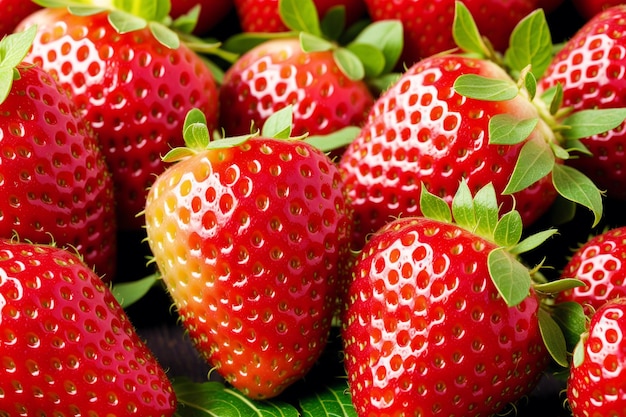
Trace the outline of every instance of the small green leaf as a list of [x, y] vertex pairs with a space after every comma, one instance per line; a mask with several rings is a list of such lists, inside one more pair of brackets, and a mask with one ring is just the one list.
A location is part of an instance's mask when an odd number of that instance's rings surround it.
[[324, 386], [316, 389], [311, 393], [299, 398], [298, 403], [302, 411], [302, 417], [358, 417], [352, 402], [350, 393], [348, 388], [347, 379], [338, 379], [337, 377], [331, 386]]
[[268, 138], [286, 139], [290, 137], [292, 129], [293, 119], [293, 105], [289, 105], [272, 114], [265, 122], [261, 131], [261, 135]]
[[95, 6], [91, 5], [71, 5], [67, 7], [68, 11], [73, 15], [80, 16], [91, 16], [103, 12], [108, 11], [109, 9], [102, 7]]
[[305, 32], [301, 32], [299, 36], [302, 49], [305, 52], [313, 52], [328, 51], [333, 49], [333, 44], [330, 42], [322, 38]]
[[555, 229], [550, 229], [538, 232], [527, 237], [512, 247], [508, 249], [511, 254], [518, 255], [527, 252], [534, 249], [538, 247], [542, 244], [549, 238], [559, 232]]
[[150, 289], [160, 282], [161, 277], [159, 273], [150, 275], [138, 280], [129, 282], [122, 282], [114, 284], [111, 289], [112, 292], [118, 302], [123, 308], [127, 308], [139, 300], [148, 293]]
[[403, 28], [401, 21], [397, 20], [383, 20], [372, 23], [363, 29], [356, 37], [352, 43], [359, 44], [366, 44], [374, 47], [381, 51], [384, 58], [384, 67], [380, 74], [388, 74], [396, 65], [401, 55], [404, 43]]
[[0, 103], [3, 103], [6, 99], [11, 91], [14, 79], [14, 68], [0, 68]]
[[522, 235], [523, 229], [523, 225], [521, 216], [518, 211], [513, 210], [504, 214], [500, 219], [496, 225], [493, 236], [496, 243], [497, 244], [504, 247], [508, 247], [516, 245], [519, 241]]
[[442, 198], [431, 193], [427, 190], [423, 183], [421, 184], [420, 207], [421, 211], [424, 216], [432, 219], [447, 222], [451, 222], [452, 218], [450, 206]]
[[298, 32], [305, 32], [318, 37], [322, 37], [318, 13], [315, 5], [312, 0], [279, 0], [279, 13], [283, 22], [290, 30]]
[[265, 42], [270, 40], [281, 39], [296, 38], [300, 35], [295, 32], [258, 33], [254, 32], [241, 32], [233, 35], [225, 40], [221, 46], [224, 50], [235, 53], [240, 54], [244, 53]]
[[346, 22], [346, 9], [344, 5], [332, 6], [327, 10], [320, 23], [320, 28], [321, 32], [326, 39], [338, 40], [344, 30]]
[[184, 121], [183, 128], [183, 132], [190, 124], [200, 123], [206, 125], [207, 123], [206, 115], [198, 108], [191, 108], [187, 113]]
[[165, 162], [171, 163], [185, 159], [194, 155], [198, 152], [190, 148], [186, 147], [177, 147], [172, 149], [163, 156], [162, 159]]
[[324, 152], [329, 152], [347, 146], [357, 137], [361, 130], [361, 128], [354, 126], [348, 126], [325, 135], [315, 135], [307, 136], [304, 141], [321, 150]]
[[560, 83], [555, 86], [547, 90], [542, 94], [541, 98], [547, 105], [549, 109], [550, 114], [555, 115], [559, 110], [562, 104], [563, 100], [563, 88]]
[[476, 225], [476, 219], [473, 198], [470, 190], [465, 180], [461, 180], [459, 187], [453, 198], [451, 207], [454, 220], [458, 225], [468, 230], [473, 230]]
[[489, 143], [491, 144], [512, 145], [520, 143], [528, 138], [537, 125], [539, 118], [534, 118], [530, 119], [520, 120], [516, 117], [507, 113], [502, 113], [493, 116], [489, 121]]
[[474, 204], [476, 216], [476, 232], [483, 236], [493, 236], [493, 234], [499, 218], [499, 207], [495, 190], [492, 183], [488, 183], [477, 192], [474, 197]]
[[170, 49], [174, 50], [179, 48], [180, 44], [180, 38], [174, 31], [162, 24], [157, 22], [149, 22], [148, 26], [152, 34], [158, 42]]
[[206, 149], [223, 149], [227, 148], [236, 147], [244, 143], [251, 138], [258, 135], [252, 134], [246, 134], [238, 136], [227, 137], [214, 140], [211, 141]]
[[488, 267], [491, 278], [499, 293], [508, 306], [516, 306], [528, 296], [531, 286], [531, 278], [528, 269], [517, 260], [503, 248], [498, 248], [491, 251], [488, 256]]
[[[556, 159], [563, 160], [569, 159], [570, 155], [569, 151], [564, 148], [557, 143], [553, 141], [552, 140], [549, 144], [552, 151], [555, 156]], [[586, 149], [583, 144], [581, 148]], [[573, 141], [580, 143], [579, 139], [578, 141]], [[565, 144], [568, 145], [568, 143]]]
[[512, 194], [527, 188], [550, 173], [555, 165], [555, 156], [550, 147], [546, 142], [534, 140], [529, 140], [522, 147], [512, 174], [503, 192], [505, 194]]
[[488, 50], [484, 42], [472, 15], [468, 8], [460, 1], [455, 1], [455, 14], [452, 29], [453, 38], [457, 46], [466, 52], [471, 52], [479, 54], [481, 56], [485, 56], [489, 55], [487, 51]]
[[372, 45], [359, 43], [352, 43], [346, 46], [347, 49], [358, 58], [361, 63], [364, 70], [364, 77], [373, 78], [382, 74], [385, 69], [385, 58], [382, 52]]
[[0, 64], [0, 70], [12, 69], [21, 64], [31, 48], [37, 32], [37, 25], [32, 25], [23, 31], [9, 34], [0, 40], [0, 55], [1, 59]]
[[565, 338], [563, 332], [553, 318], [544, 310], [540, 308], [538, 312], [539, 325], [541, 334], [546, 348], [556, 363], [563, 367], [567, 367], [569, 365], [567, 357], [567, 347]]
[[594, 216], [593, 226], [597, 225], [602, 216], [603, 208], [602, 195], [600, 191], [588, 177], [579, 171], [566, 165], [560, 164], [555, 164], [552, 173], [552, 178], [555, 188], [559, 194], [565, 198], [581, 205], [589, 209]]
[[127, 33], [142, 29], [146, 27], [148, 23], [145, 19], [135, 16], [123, 11], [114, 10], [109, 13], [108, 18], [109, 22], [116, 31], [121, 34]]
[[187, 146], [192, 149], [198, 150], [202, 150], [207, 149], [210, 141], [210, 135], [206, 124], [200, 123], [193, 123], [186, 127], [183, 133], [185, 140]]
[[187, 34], [191, 34], [197, 25], [197, 24], [201, 9], [201, 5], [198, 4], [193, 7], [186, 13], [177, 17], [171, 24], [171, 28], [179, 32]]
[[584, 282], [577, 279], [567, 278], [557, 279], [546, 283], [540, 284], [535, 285], [534, 288], [536, 291], [541, 292], [548, 294], [555, 294], [567, 290], [583, 286], [585, 285]]
[[549, 65], [552, 58], [552, 40], [549, 26], [546, 20], [545, 15], [542, 9], [538, 9], [528, 15], [518, 23], [511, 34], [510, 45], [505, 54], [505, 61], [512, 70], [520, 72], [529, 65], [533, 74], [537, 79], [541, 77]]
[[579, 139], [603, 133], [615, 128], [622, 124], [626, 118], [626, 108], [614, 108], [610, 109], [604, 109], [582, 110], [574, 113], [568, 117], [563, 121], [563, 125], [567, 126], [570, 128], [563, 131], [563, 136], [568, 140]]
[[365, 68], [362, 61], [352, 52], [346, 48], [336, 48], [333, 52], [334, 61], [345, 75], [352, 80], [360, 80], [364, 78], [365, 74]]
[[586, 339], [583, 334], [580, 338], [579, 342], [576, 345], [573, 352], [572, 363], [574, 367], [580, 366], [584, 360], [585, 354], [585, 349]]
[[[574, 139], [570, 140], [566, 140], [564, 145], [568, 154], [568, 158], [570, 152], [574, 152], [585, 155], [589, 156], [593, 156], [592, 152], [588, 149], [580, 139]], [[561, 158], [564, 159], [569, 159], [567, 158]]]
[[519, 94], [519, 87], [511, 80], [507, 80], [495, 79], [474, 74], [465, 74], [458, 77], [454, 84], [454, 88], [457, 93], [470, 98], [488, 101], [504, 101], [513, 99]]
[[535, 76], [532, 72], [527, 72], [524, 78], [524, 86], [527, 92], [528, 92], [529, 98], [531, 101], [535, 98], [537, 90], [537, 80]]

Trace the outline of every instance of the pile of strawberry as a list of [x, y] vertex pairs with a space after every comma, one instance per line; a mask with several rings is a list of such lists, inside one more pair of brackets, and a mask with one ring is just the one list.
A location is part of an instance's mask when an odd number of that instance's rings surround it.
[[[0, 241], [0, 416], [301, 416], [489, 416], [529, 409], [528, 399], [552, 383], [561, 416], [614, 416], [626, 414], [626, 224], [623, 218], [626, 185], [626, 5], [606, 0], [395, 0], [215, 0], [9, 1], [0, 1]], [[198, 382], [165, 367], [135, 326], [137, 317], [171, 317], [167, 325], [182, 328], [194, 348], [199, 359], [215, 371]], [[156, 304], [148, 295], [163, 295]]]

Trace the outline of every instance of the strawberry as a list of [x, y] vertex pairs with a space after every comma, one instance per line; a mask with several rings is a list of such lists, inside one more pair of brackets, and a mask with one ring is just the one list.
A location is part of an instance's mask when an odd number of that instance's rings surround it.
[[[245, 32], [267, 32], [271, 33], [287, 31], [288, 29], [281, 17], [279, 11], [279, 3], [283, 0], [233, 0], [241, 28]], [[343, 7], [345, 11], [346, 24], [350, 24], [354, 23], [365, 15], [366, 8], [363, 0], [313, 0], [316, 9], [319, 15], [323, 17], [334, 7]]]
[[626, 225], [607, 230], [591, 238], [579, 247], [575, 251], [563, 269], [560, 275], [560, 279], [578, 279], [585, 284], [560, 293], [556, 302], [577, 302], [585, 307], [588, 315], [590, 315], [605, 303], [612, 299], [626, 296], [626, 266], [622, 264], [626, 258]]
[[[359, 250], [368, 235], [399, 215], [420, 215], [417, 196], [423, 186], [450, 203], [461, 179], [465, 178], [472, 191], [492, 182], [504, 211], [512, 209], [514, 200], [525, 226], [532, 224], [550, 209], [558, 194], [593, 211], [595, 224], [599, 221], [602, 210], [601, 194], [588, 178], [562, 163], [570, 154], [560, 146], [564, 134], [573, 139], [586, 134], [590, 118], [587, 113], [561, 120], [568, 127], [559, 126], [551, 112], [556, 95], [550, 98], [535, 96], [536, 86], [535, 80], [549, 61], [551, 42], [544, 15], [540, 10], [523, 20], [512, 36], [512, 47], [503, 58], [507, 67], [518, 74], [517, 82], [493, 59], [499, 59], [481, 40], [468, 9], [458, 1], [454, 35], [461, 47], [473, 54], [442, 54], [423, 59], [407, 70], [375, 103], [361, 132], [345, 151], [339, 163], [355, 211], [354, 248]], [[614, 113], [609, 128], [617, 126], [626, 116], [622, 109]], [[539, 30], [531, 46], [524, 34], [529, 30]]]
[[[452, 34], [452, 27], [455, 10], [455, 0], [442, 0], [433, 2], [424, 0], [395, 0], [391, 2], [384, 0], [365, 0], [368, 12], [374, 21], [389, 19], [398, 19], [402, 21], [405, 35], [405, 42], [404, 51], [400, 63], [408, 67], [421, 59], [456, 47]], [[519, 21], [536, 9], [537, 5], [537, 0], [464, 0], [463, 2], [471, 12], [479, 29], [490, 42], [496, 50], [503, 51], [508, 47], [508, 40], [512, 30]]]
[[149, 192], [145, 211], [148, 242], [183, 324], [199, 352], [224, 378], [245, 395], [255, 399], [274, 397], [307, 373], [325, 347], [334, 315], [337, 309], [336, 300], [350, 235], [350, 214], [342, 181], [335, 165], [323, 152], [301, 140], [276, 139], [269, 129], [289, 137], [290, 117], [283, 117], [292, 109], [288, 106], [270, 119], [261, 134], [209, 142], [203, 115], [198, 111], [190, 112], [185, 133], [190, 148], [176, 149], [165, 157], [180, 160], [158, 177]]
[[[353, 281], [349, 288], [342, 329], [347, 375], [357, 416], [494, 415], [532, 390], [551, 361], [542, 337], [545, 328], [554, 329], [556, 324], [542, 307], [528, 270], [516, 257], [530, 241], [540, 242], [532, 236], [518, 243], [522, 228], [520, 214], [514, 211], [507, 212], [498, 221], [498, 205], [494, 187], [489, 183], [472, 198], [468, 184], [463, 181], [450, 211], [446, 202], [423, 189], [420, 200], [425, 216], [399, 218], [389, 223], [375, 233], [362, 250], [353, 267]], [[565, 353], [561, 351], [558, 363], [566, 365]]]
[[581, 338], [580, 344], [575, 352], [567, 384], [567, 400], [574, 416], [621, 416], [626, 408], [626, 395], [623, 387], [623, 383], [626, 373], [626, 299], [620, 298], [605, 303], [595, 312], [588, 326], [588, 330]]
[[[153, 179], [167, 167], [160, 157], [172, 148], [183, 144], [181, 132], [186, 113], [192, 108], [200, 108], [208, 115], [211, 128], [217, 127], [218, 110], [217, 89], [212, 73], [197, 54], [180, 42], [176, 36], [163, 25], [157, 22], [165, 18], [158, 14], [168, 9], [169, 1], [147, 1], [151, 7], [143, 7], [138, 2], [133, 9], [157, 14], [130, 18], [127, 12], [86, 5], [72, 6], [73, 15], [67, 8], [46, 8], [33, 14], [20, 24], [21, 29], [37, 24], [38, 31], [32, 50], [27, 59], [51, 73], [62, 85], [70, 90], [79, 109], [95, 131], [113, 175], [118, 204], [119, 226], [122, 230], [140, 230], [144, 223], [141, 213], [144, 207], [147, 190]], [[137, 18], [143, 25], [136, 25]]]
[[[540, 87], [545, 89], [561, 85], [563, 98], [562, 106], [575, 110], [624, 107], [626, 103], [626, 85], [621, 74], [626, 68], [626, 60], [621, 53], [621, 49], [626, 47], [626, 4], [608, 9], [585, 24], [563, 47], [555, 56], [540, 83]], [[626, 172], [623, 161], [623, 149], [626, 145], [626, 126], [622, 125], [606, 133], [591, 135], [580, 140], [576, 146], [581, 145], [587, 151], [578, 158], [569, 160], [568, 164], [585, 173], [612, 199], [626, 200]]]
[[0, 0], [0, 25], [0, 38], [13, 32], [18, 24], [25, 18], [32, 13], [40, 9], [42, 7], [32, 1], [12, 0]]
[[53, 241], [60, 246], [71, 246], [77, 250], [88, 264], [107, 280], [112, 280], [116, 271], [116, 221], [112, 178], [93, 132], [79, 113], [72, 100], [50, 75], [40, 68], [22, 61], [30, 47], [36, 31], [31, 30], [10, 35], [0, 42], [2, 81], [0, 105], [0, 193], [3, 197], [0, 203], [0, 237], [10, 238], [16, 233], [21, 239], [42, 243]]
[[588, 20], [592, 19], [596, 15], [606, 9], [623, 3], [623, 0], [572, 0], [573, 7], [580, 15], [583, 19]]
[[0, 332], [2, 339], [0, 358], [0, 416], [51, 416], [55, 415], [90, 416], [172, 416], [176, 407], [176, 399], [167, 376], [143, 341], [138, 337], [133, 326], [105, 283], [73, 253], [56, 247], [30, 244], [2, 239], [0, 243]]

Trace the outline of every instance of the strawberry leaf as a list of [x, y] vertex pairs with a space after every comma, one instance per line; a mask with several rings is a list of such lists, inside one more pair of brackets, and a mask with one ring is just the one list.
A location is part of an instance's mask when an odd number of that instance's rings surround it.
[[552, 171], [555, 164], [555, 157], [549, 145], [545, 142], [541, 141], [529, 140], [523, 146], [509, 181], [503, 192], [505, 194], [511, 194], [525, 189], [547, 175]]
[[301, 32], [299, 36], [301, 46], [303, 51], [308, 53], [313, 52], [328, 51], [333, 49], [333, 44], [330, 42], [320, 37], [305, 32]]
[[269, 138], [287, 139], [290, 137], [292, 129], [293, 113], [293, 109], [292, 105], [289, 105], [279, 110], [268, 117], [263, 126], [261, 133], [262, 136]]
[[474, 197], [474, 204], [477, 222], [475, 231], [482, 236], [493, 236], [494, 231], [498, 222], [499, 216], [499, 209], [495, 191], [492, 183], [488, 183], [477, 192]]
[[519, 87], [511, 80], [503, 80], [486, 77], [473, 74], [465, 74], [458, 77], [453, 87], [457, 93], [470, 98], [488, 101], [504, 101], [513, 99], [519, 94]]
[[170, 49], [177, 49], [180, 45], [180, 39], [178, 35], [172, 30], [166, 26], [160, 23], [156, 22], [148, 22], [148, 26], [152, 34], [158, 42]]
[[347, 146], [357, 137], [361, 130], [359, 127], [353, 126], [348, 126], [326, 135], [315, 135], [307, 136], [304, 141], [321, 150], [324, 152], [328, 152], [334, 150]]
[[318, 13], [315, 5], [312, 0], [279, 0], [279, 13], [284, 24], [293, 31], [300, 32], [305, 32], [318, 37], [322, 37], [322, 32], [320, 26]]
[[513, 210], [504, 214], [497, 223], [493, 234], [495, 243], [504, 247], [510, 247], [516, 245], [519, 241], [522, 235], [523, 227], [521, 216], [517, 211]]
[[584, 359], [585, 353], [585, 348], [584, 350], [586, 339], [585, 333], [582, 334], [580, 338], [574, 349], [572, 356], [572, 365], [576, 367], [577, 366], [581, 365]]
[[559, 326], [551, 316], [544, 310], [540, 308], [538, 312], [539, 325], [541, 334], [546, 348], [556, 363], [563, 367], [567, 367], [568, 365], [566, 341], [564, 335]]
[[509, 114], [504, 113], [493, 116], [489, 121], [489, 125], [488, 129], [489, 133], [489, 143], [491, 144], [512, 145], [520, 143], [529, 137], [532, 132], [535, 128], [538, 122], [537, 118], [521, 120]]
[[559, 326], [565, 338], [567, 349], [569, 352], [573, 352], [580, 339], [582, 334], [586, 331], [586, 320], [584, 310], [581, 304], [577, 302], [563, 302], [555, 305], [552, 309], [551, 313], [552, 317]]
[[552, 173], [552, 178], [553, 184], [558, 193], [565, 198], [581, 205], [589, 209], [594, 216], [594, 227], [600, 221], [603, 211], [602, 196], [600, 191], [590, 179], [579, 171], [571, 167], [561, 164], [555, 164]]
[[21, 64], [31, 47], [38, 28], [34, 25], [21, 32], [17, 32], [6, 36], [0, 41], [0, 103], [4, 103], [12, 88], [14, 79], [19, 78], [19, 72], [15, 69]]
[[365, 67], [363, 63], [356, 54], [346, 48], [338, 48], [333, 51], [333, 57], [335, 62], [343, 73], [352, 80], [360, 80], [364, 78], [365, 74]]
[[135, 281], [117, 283], [112, 286], [111, 291], [120, 305], [124, 308], [126, 308], [138, 301], [147, 294], [150, 289], [160, 282], [161, 275], [156, 273]]
[[129, 13], [117, 10], [114, 10], [109, 13], [108, 18], [110, 24], [118, 33], [122, 34], [127, 33], [145, 28], [148, 22], [144, 19], [140, 17], [135, 16]]
[[105, 8], [97, 6], [87, 5], [68, 5], [68, 11], [72, 14], [78, 16], [89, 16], [97, 14], [109, 10]]
[[522, 72], [529, 64], [534, 78], [540, 78], [548, 67], [552, 58], [552, 40], [549, 27], [543, 9], [537, 9], [519, 22], [514, 29], [511, 35], [509, 47], [505, 53], [505, 62], [513, 71]]
[[550, 237], [557, 233], [557, 230], [553, 229], [548, 229], [531, 235], [527, 237], [523, 240], [512, 247], [508, 249], [510, 253], [516, 255], [524, 253], [536, 248], [545, 242]]
[[529, 97], [531, 101], [535, 98], [537, 90], [537, 80], [535, 76], [532, 72], [527, 72], [524, 77], [523, 82], [524, 80], [524, 87], [528, 93]]
[[488, 267], [491, 278], [499, 293], [508, 306], [516, 306], [528, 296], [531, 286], [531, 278], [528, 269], [503, 248], [500, 247], [491, 251], [488, 256]]
[[[381, 52], [384, 58], [384, 68], [379, 74], [386, 74], [393, 70], [399, 59], [403, 48], [403, 28], [402, 23], [398, 20], [381, 20], [373, 23], [365, 27], [355, 38], [351, 43], [356, 44], [362, 44], [371, 45]], [[356, 54], [358, 55], [362, 58], [360, 54]]]
[[475, 53], [481, 56], [488, 56], [489, 54], [488, 49], [485, 44], [472, 15], [468, 8], [460, 1], [455, 1], [455, 12], [452, 29], [453, 38], [457, 46], [466, 52]]
[[353, 406], [346, 379], [335, 379], [335, 382], [330, 386], [324, 386], [316, 390], [311, 394], [300, 398], [298, 404], [301, 409], [303, 417], [357, 417], [357, 413]]
[[292, 38], [300, 36], [295, 32], [260, 33], [241, 32], [243, 33], [237, 33], [226, 39], [222, 45], [222, 48], [227, 51], [239, 54], [244, 53], [269, 40], [276, 39]]
[[541, 284], [534, 285], [534, 290], [548, 294], [555, 294], [560, 292], [578, 287], [585, 286], [584, 282], [577, 279], [566, 278], [564, 279], [558, 279]]
[[197, 25], [198, 19], [200, 14], [201, 8], [200, 3], [191, 8], [188, 12], [177, 17], [171, 24], [171, 28], [175, 30], [186, 34], [190, 34], [194, 29]]
[[320, 23], [320, 28], [321, 32], [326, 39], [338, 40], [345, 28], [346, 20], [346, 10], [344, 5], [340, 5], [338, 6], [334, 6], [328, 9], [325, 14]]
[[606, 132], [617, 127], [625, 121], [626, 117], [626, 108], [615, 108], [611, 109], [602, 109], [582, 110], [574, 113], [565, 119], [562, 123], [569, 128], [562, 131], [563, 135], [567, 140], [579, 139]]
[[[378, 76], [385, 71], [385, 57], [379, 49], [372, 45], [361, 43], [351, 43], [345, 47], [349, 51], [361, 62], [361, 66], [364, 70], [364, 74], [363, 77], [373, 78]], [[354, 75], [358, 75], [357, 71]]]
[[449, 205], [440, 197], [433, 194], [428, 191], [423, 183], [421, 184], [420, 203], [420, 208], [423, 215], [429, 218], [450, 223], [452, 220], [451, 210]]
[[466, 181], [462, 180], [459, 185], [459, 187], [452, 201], [451, 207], [454, 220], [458, 225], [468, 230], [474, 230], [476, 223], [476, 218], [473, 199], [469, 188]]

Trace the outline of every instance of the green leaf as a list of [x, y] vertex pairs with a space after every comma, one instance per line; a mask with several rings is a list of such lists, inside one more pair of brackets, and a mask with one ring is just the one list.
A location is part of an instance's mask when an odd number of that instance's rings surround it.
[[299, 36], [301, 47], [304, 52], [313, 52], [328, 51], [333, 49], [333, 44], [330, 42], [320, 37], [305, 32], [301, 32]]
[[290, 137], [292, 129], [293, 117], [293, 105], [289, 105], [272, 114], [265, 122], [261, 131], [261, 135], [268, 138], [273, 138], [286, 139]]
[[499, 207], [495, 190], [492, 183], [488, 183], [477, 192], [474, 197], [474, 204], [476, 216], [476, 232], [483, 236], [493, 236], [494, 231], [499, 219]]
[[[550, 141], [549, 144], [552, 151], [556, 158], [561, 160], [565, 160], [570, 158], [570, 154], [569, 151], [564, 148], [554, 141]], [[576, 140], [572, 142], [576, 142], [580, 143], [580, 140]], [[586, 149], [583, 144], [582, 149]], [[568, 143], [564, 144], [568, 146]]]
[[564, 144], [565, 148], [566, 148], [565, 152], [567, 152], [568, 156], [567, 158], [560, 158], [563, 159], [568, 159], [570, 152], [574, 152], [585, 155], [593, 156], [592, 152], [588, 149], [580, 139], [573, 139], [571, 140], [566, 140]]
[[495, 79], [474, 74], [465, 74], [458, 77], [453, 86], [457, 93], [470, 98], [488, 101], [504, 101], [513, 99], [519, 94], [519, 87], [511, 80], [507, 80]]
[[160, 282], [161, 277], [160, 274], [156, 273], [135, 281], [115, 283], [111, 289], [112, 293], [120, 305], [125, 309], [136, 302], [146, 295], [150, 289]]
[[538, 118], [520, 120], [516, 117], [507, 113], [502, 113], [493, 116], [489, 121], [489, 125], [488, 129], [489, 133], [489, 144], [514, 145], [520, 143], [528, 138], [537, 125], [538, 121]]
[[420, 204], [420, 208], [423, 215], [431, 219], [447, 222], [451, 222], [452, 218], [450, 206], [442, 198], [431, 193], [427, 190], [423, 183], [421, 185]]
[[320, 28], [321, 32], [326, 39], [338, 40], [344, 30], [346, 22], [346, 9], [344, 5], [332, 6], [327, 10], [320, 23]]
[[563, 131], [563, 136], [568, 140], [579, 139], [603, 133], [615, 128], [622, 124], [626, 118], [626, 108], [614, 108], [610, 109], [602, 109], [582, 110], [574, 113], [568, 117], [563, 121], [563, 125], [570, 127]]
[[307, 136], [304, 141], [321, 150], [324, 152], [328, 152], [348, 146], [358, 135], [361, 130], [359, 127], [353, 126], [348, 126], [325, 135], [315, 135]]
[[472, 52], [484, 56], [488, 55], [487, 48], [484, 42], [476, 24], [468, 8], [460, 1], [455, 1], [455, 14], [452, 29], [453, 38], [457, 46], [466, 52]]
[[563, 100], [563, 89], [560, 83], [544, 91], [541, 96], [541, 99], [547, 106], [551, 115], [555, 115], [560, 108]]
[[0, 103], [4, 102], [10, 93], [13, 83], [15, 77], [13, 68], [0, 68]]
[[372, 23], [363, 29], [356, 37], [352, 43], [357, 44], [366, 44], [374, 47], [381, 51], [384, 58], [384, 67], [380, 74], [387, 74], [393, 70], [397, 63], [401, 55], [404, 43], [403, 27], [401, 21], [397, 20], [383, 20]]
[[12, 70], [22, 63], [31, 48], [37, 32], [37, 25], [32, 25], [23, 31], [9, 34], [0, 41], [0, 70], [10, 69]]
[[580, 366], [584, 360], [586, 339], [585, 334], [582, 334], [579, 341], [576, 345], [573, 352], [572, 363], [573, 366]]
[[538, 232], [527, 237], [513, 247], [509, 248], [509, 252], [514, 255], [518, 255], [527, 252], [536, 248], [545, 242], [549, 238], [559, 232], [555, 229], [550, 229]]
[[510, 68], [515, 71], [521, 72], [529, 65], [531, 65], [531, 71], [535, 78], [539, 79], [543, 74], [551, 62], [552, 56], [552, 40], [549, 26], [546, 20], [544, 11], [541, 9], [537, 9], [519, 22], [513, 30], [510, 40], [510, 45], [505, 54], [505, 61]]
[[531, 286], [531, 278], [528, 269], [511, 255], [503, 248], [498, 248], [491, 251], [488, 256], [488, 267], [490, 275], [499, 293], [508, 306], [516, 306], [528, 296]]
[[299, 405], [302, 411], [302, 417], [358, 417], [352, 402], [346, 379], [336, 379], [334, 383], [330, 386], [324, 386], [316, 390], [312, 393], [299, 398]]
[[458, 225], [468, 230], [474, 230], [476, 223], [476, 219], [473, 198], [470, 190], [465, 180], [461, 180], [459, 187], [452, 201], [451, 209], [454, 220]]
[[567, 278], [557, 279], [546, 283], [540, 284], [535, 285], [534, 288], [536, 291], [541, 292], [548, 294], [555, 294], [567, 290], [583, 286], [585, 285], [584, 282], [577, 279]]
[[183, 127], [183, 131], [192, 124], [200, 123], [206, 125], [207, 123], [206, 115], [198, 108], [191, 108], [187, 113], [184, 122]]
[[594, 216], [593, 226], [597, 225], [601, 218], [603, 210], [602, 194], [592, 181], [585, 175], [579, 171], [571, 167], [561, 164], [555, 164], [552, 173], [552, 181], [558, 193], [565, 198], [581, 205], [589, 209]]
[[544, 310], [540, 308], [538, 312], [539, 325], [541, 334], [546, 348], [556, 363], [563, 367], [567, 367], [568, 365], [566, 340], [560, 328], [553, 318]]
[[290, 29], [297, 32], [305, 32], [314, 35], [318, 37], [322, 37], [318, 14], [314, 2], [311, 0], [279, 0], [279, 13], [284, 24]]
[[365, 74], [365, 68], [362, 61], [352, 52], [346, 48], [338, 48], [333, 51], [333, 57], [335, 62], [343, 73], [352, 80], [360, 80], [364, 78]]
[[[385, 69], [385, 58], [382, 51], [371, 45], [359, 43], [351, 43], [345, 47], [360, 61], [364, 71], [363, 77], [373, 78], [382, 74]], [[358, 73], [354, 74], [358, 76]]]
[[521, 216], [517, 211], [513, 210], [504, 214], [500, 219], [496, 225], [493, 236], [496, 243], [497, 244], [504, 247], [508, 247], [516, 245], [519, 241], [522, 235], [523, 227]]
[[532, 72], [527, 72], [524, 78], [524, 86], [527, 92], [528, 92], [529, 98], [531, 101], [535, 98], [537, 90], [537, 80], [535, 76]]
[[109, 13], [108, 18], [109, 22], [116, 31], [121, 34], [127, 33], [145, 28], [148, 23], [145, 19], [135, 16], [123, 11], [114, 10]]
[[102, 7], [91, 5], [71, 5], [67, 7], [70, 14], [78, 16], [91, 16], [103, 12], [108, 11], [109, 9]]
[[285, 402], [277, 400], [267, 401], [257, 401], [249, 399], [239, 392], [233, 389], [227, 388], [220, 382], [212, 381], [196, 383], [184, 378], [174, 378], [172, 383], [178, 402], [178, 407], [174, 416], [179, 417], [239, 417], [244, 416], [267, 417], [299, 417], [298, 410], [293, 406]]
[[297, 38], [299, 35], [295, 32], [258, 33], [243, 32], [232, 35], [223, 42], [222, 47], [224, 50], [240, 54], [244, 53], [265, 42], [271, 40], [278, 39]]
[[187, 146], [192, 149], [201, 150], [207, 149], [210, 141], [210, 135], [206, 124], [200, 123], [193, 123], [185, 128], [183, 134]]
[[178, 35], [174, 31], [162, 24], [157, 22], [149, 22], [148, 26], [152, 34], [158, 42], [170, 49], [178, 49], [180, 45], [180, 40]]
[[198, 152], [188, 147], [177, 147], [172, 149], [163, 156], [162, 159], [165, 162], [170, 162], [170, 163], [185, 159], [194, 155]]
[[555, 156], [550, 147], [546, 142], [534, 140], [529, 140], [522, 147], [512, 174], [503, 193], [510, 194], [526, 189], [537, 181], [546, 176], [552, 171], [555, 164]]
[[234, 147], [238, 146], [244, 143], [248, 140], [257, 135], [253, 134], [246, 134], [238, 136], [227, 137], [211, 141], [206, 149], [222, 149]]
[[197, 24], [201, 9], [201, 5], [197, 4], [191, 8], [188, 12], [177, 17], [171, 24], [171, 28], [175, 30], [183, 33], [188, 34], [192, 33], [195, 28]]

